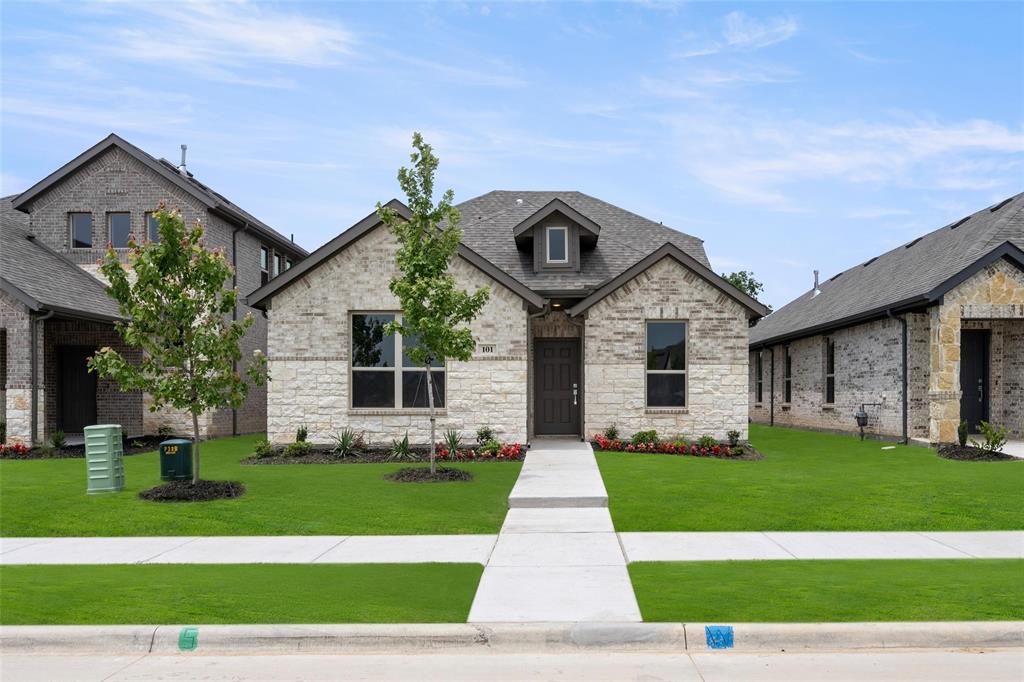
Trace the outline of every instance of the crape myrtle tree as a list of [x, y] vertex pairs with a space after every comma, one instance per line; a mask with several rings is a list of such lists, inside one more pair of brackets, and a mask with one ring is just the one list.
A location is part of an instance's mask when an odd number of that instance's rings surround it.
[[407, 197], [412, 216], [407, 221], [391, 208], [377, 204], [377, 215], [396, 237], [399, 244], [396, 258], [399, 274], [390, 280], [389, 287], [401, 304], [402, 319], [385, 325], [385, 333], [399, 333], [405, 338], [415, 340], [415, 346], [404, 351], [412, 362], [425, 369], [431, 434], [430, 447], [430, 472], [436, 475], [436, 407], [431, 367], [435, 362], [442, 364], [448, 359], [469, 360], [476, 343], [469, 325], [489, 299], [488, 288], [480, 288], [471, 293], [459, 289], [449, 269], [462, 237], [459, 211], [453, 206], [454, 192], [449, 188], [435, 206], [433, 197], [434, 179], [439, 160], [417, 131], [413, 136], [412, 144], [415, 150], [410, 156], [412, 168], [402, 167], [398, 172], [399, 185]]
[[[125, 320], [116, 326], [126, 344], [143, 350], [141, 363], [133, 364], [111, 347], [103, 347], [90, 360], [90, 370], [117, 381], [123, 390], [140, 390], [152, 396], [151, 412], [167, 406], [188, 412], [193, 420], [193, 486], [200, 482], [199, 416], [210, 410], [241, 406], [250, 386], [237, 368], [242, 358], [239, 342], [254, 321], [250, 313], [242, 321], [228, 318], [237, 303], [238, 290], [224, 288], [234, 271], [221, 249], [208, 250], [203, 242], [204, 227], [198, 222], [187, 228], [178, 211], [168, 211], [163, 203], [154, 215], [158, 222], [159, 241], [137, 242], [130, 236], [127, 269], [119, 260], [115, 250], [109, 246], [99, 269], [109, 282], [108, 294], [116, 301]], [[265, 356], [258, 349], [244, 370], [252, 384], [262, 384], [267, 378]]]

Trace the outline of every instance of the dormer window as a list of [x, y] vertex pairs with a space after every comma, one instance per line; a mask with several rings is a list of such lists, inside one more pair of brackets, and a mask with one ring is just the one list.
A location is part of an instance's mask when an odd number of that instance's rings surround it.
[[551, 264], [567, 264], [569, 261], [569, 244], [568, 246], [569, 232], [568, 227], [564, 226], [546, 226], [546, 233], [547, 255], [547, 262]]

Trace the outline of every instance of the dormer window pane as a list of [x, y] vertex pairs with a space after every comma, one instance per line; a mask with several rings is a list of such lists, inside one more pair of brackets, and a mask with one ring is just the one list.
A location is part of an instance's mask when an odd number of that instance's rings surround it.
[[547, 227], [547, 262], [552, 263], [568, 263], [568, 229], [565, 227]]

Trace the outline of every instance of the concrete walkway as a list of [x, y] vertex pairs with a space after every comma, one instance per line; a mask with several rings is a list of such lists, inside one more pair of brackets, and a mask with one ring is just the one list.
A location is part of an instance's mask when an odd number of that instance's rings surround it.
[[626, 561], [607, 508], [607, 495], [590, 444], [570, 441], [540, 441], [531, 449], [509, 500], [510, 509], [493, 550], [488, 560], [469, 615], [469, 622], [639, 622], [641, 617], [626, 567]]

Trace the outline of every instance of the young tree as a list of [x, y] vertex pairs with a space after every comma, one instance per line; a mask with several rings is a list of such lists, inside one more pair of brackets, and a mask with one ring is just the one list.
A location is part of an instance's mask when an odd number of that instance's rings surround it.
[[[727, 274], [722, 272], [722, 277], [728, 281], [734, 286], [747, 294], [756, 300], [763, 290], [765, 285], [756, 279], [752, 271], [742, 270]], [[772, 306], [767, 306], [769, 313], [772, 311]]]
[[412, 215], [407, 221], [391, 209], [377, 204], [378, 215], [395, 235], [399, 243], [396, 259], [400, 274], [389, 281], [389, 288], [399, 300], [403, 319], [388, 324], [386, 334], [399, 333], [406, 338], [415, 339], [416, 345], [405, 352], [414, 363], [425, 368], [431, 432], [430, 451], [430, 469], [432, 475], [436, 473], [436, 410], [431, 366], [435, 361], [443, 364], [446, 359], [469, 360], [476, 340], [467, 324], [475, 318], [488, 300], [489, 290], [482, 287], [471, 293], [458, 289], [449, 268], [461, 240], [462, 232], [458, 226], [460, 214], [453, 204], [453, 192], [449, 188], [435, 206], [433, 198], [435, 173], [439, 161], [418, 132], [413, 135], [412, 169], [403, 167], [398, 172], [399, 185], [407, 196]]
[[[114, 249], [109, 247], [100, 269], [109, 282], [108, 292], [127, 319], [116, 326], [125, 343], [144, 351], [141, 364], [132, 364], [110, 347], [101, 348], [90, 360], [90, 370], [117, 381], [124, 390], [139, 390], [152, 395], [154, 411], [166, 405], [190, 412], [193, 425], [193, 485], [200, 482], [199, 416], [209, 410], [241, 405], [250, 386], [235, 368], [241, 357], [239, 341], [254, 321], [250, 313], [242, 320], [227, 319], [237, 302], [238, 290], [223, 288], [234, 271], [220, 249], [207, 250], [203, 242], [203, 227], [198, 223], [187, 229], [178, 211], [170, 212], [162, 203], [155, 215], [159, 224], [159, 241], [141, 244], [129, 239], [129, 269], [120, 262]], [[259, 350], [245, 369], [250, 381], [258, 385], [266, 380], [266, 359]]]

